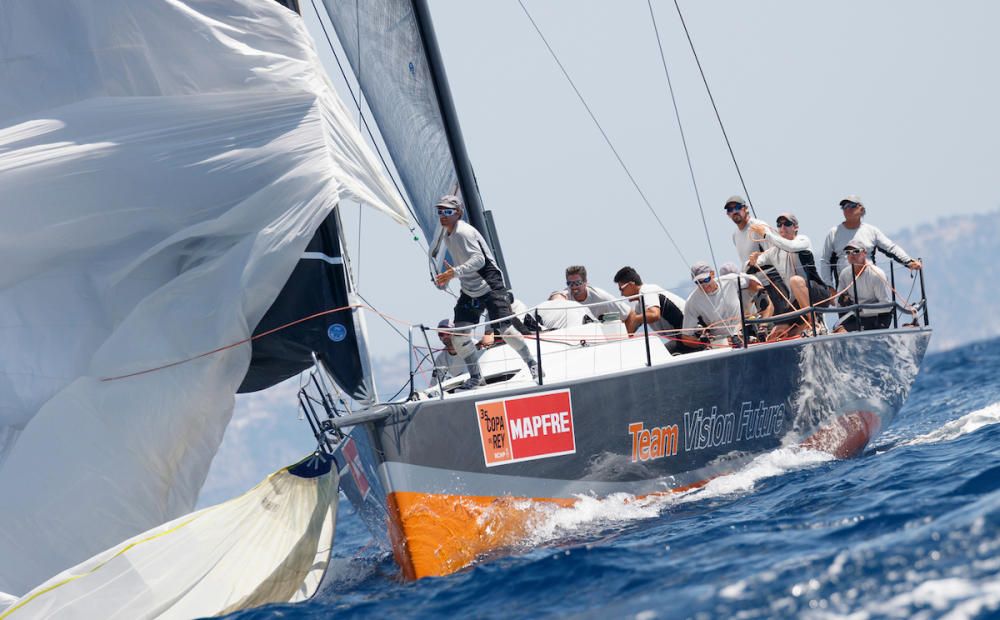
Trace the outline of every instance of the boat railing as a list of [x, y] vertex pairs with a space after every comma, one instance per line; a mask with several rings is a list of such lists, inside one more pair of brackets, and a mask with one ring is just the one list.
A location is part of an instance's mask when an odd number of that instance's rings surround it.
[[[899, 328], [899, 313], [909, 315], [912, 319], [906, 326], [929, 326], [929, 320], [923, 270], [917, 270], [920, 299], [912, 303], [905, 299], [902, 303], [895, 287], [895, 267], [891, 264], [890, 273], [893, 301], [880, 303], [859, 303], [841, 306], [812, 306], [770, 317], [747, 318], [744, 311], [741, 293], [740, 298], [741, 311], [739, 322], [735, 319], [723, 321], [730, 335], [729, 341], [723, 346], [698, 340], [698, 335], [704, 328], [660, 330], [654, 330], [647, 320], [645, 295], [637, 297], [642, 319], [641, 328], [637, 327], [635, 333], [606, 339], [601, 342], [578, 341], [587, 346], [621, 344], [641, 336], [644, 342], [646, 367], [654, 364], [653, 349], [673, 340], [684, 345], [721, 346], [728, 348], [747, 348], [751, 343], [755, 327], [782, 324], [809, 316], [812, 335], [817, 336], [820, 317], [830, 314], [844, 315], [854, 313], [860, 330], [865, 330], [860, 320], [863, 311], [892, 310], [892, 328]], [[546, 360], [559, 353], [555, 351], [544, 351], [542, 345], [546, 328], [540, 310], [548, 314], [560, 312], [578, 312], [582, 309], [621, 302], [630, 303], [630, 297], [618, 297], [611, 302], [601, 301], [584, 304], [573, 302], [565, 308], [538, 305], [514, 314], [527, 332], [521, 335], [526, 341], [534, 341], [533, 352], [538, 365], [538, 385], [544, 385]], [[409, 332], [409, 387], [411, 396], [418, 390], [415, 377], [427, 359], [433, 360], [436, 349], [431, 344], [429, 332], [444, 333], [471, 337], [473, 329], [510, 322], [511, 317], [459, 328], [434, 328], [423, 325], [413, 325]], [[442, 399], [446, 391], [440, 372], [434, 372], [436, 392]], [[574, 344], [572, 337], [564, 337], [560, 343], [570, 345]], [[855, 281], [854, 298], [858, 299]], [[610, 317], [612, 321], [626, 317]]]

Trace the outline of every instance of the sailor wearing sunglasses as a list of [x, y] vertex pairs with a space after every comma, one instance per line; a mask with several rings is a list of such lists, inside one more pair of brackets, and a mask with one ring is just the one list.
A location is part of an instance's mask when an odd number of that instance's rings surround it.
[[[686, 338], [698, 335], [699, 331], [715, 346], [727, 344], [732, 337], [739, 334], [741, 326], [739, 297], [741, 288], [754, 292], [761, 290], [761, 285], [754, 275], [734, 273], [717, 276], [711, 266], [704, 261], [693, 264], [691, 268], [691, 277], [697, 288], [688, 296], [684, 306], [683, 327]], [[688, 343], [688, 349], [697, 349], [701, 346]]]
[[[447, 265], [446, 269], [435, 276], [435, 284], [442, 289], [454, 278], [458, 278], [461, 290], [454, 312], [454, 327], [456, 331], [452, 338], [453, 346], [466, 364], [470, 377], [459, 389], [473, 389], [485, 384], [477, 358], [477, 351], [471, 337], [472, 328], [479, 323], [483, 312], [487, 312], [491, 321], [509, 318], [513, 315], [508, 295], [508, 289], [489, 246], [479, 231], [462, 219], [463, 205], [456, 196], [446, 195], [435, 205], [440, 224], [444, 230], [443, 243], [456, 265]], [[512, 325], [510, 319], [489, 325], [486, 334], [497, 333], [502, 334], [506, 343], [524, 360], [533, 378], [538, 379], [537, 364], [522, 336]]]
[[839, 204], [845, 220], [831, 229], [825, 240], [822, 258], [825, 273], [828, 268], [833, 275], [835, 287], [842, 288], [845, 284], [839, 279], [839, 275], [848, 264], [846, 257], [839, 250], [852, 240], [857, 239], [865, 245], [868, 253], [874, 263], [876, 247], [891, 258], [905, 265], [912, 270], [918, 270], [922, 268], [920, 261], [912, 258], [879, 229], [872, 225], [861, 222], [867, 210], [858, 195], [850, 195], [841, 200]]
[[[776, 230], [760, 224], [751, 225], [755, 233], [764, 236], [771, 241], [773, 247], [761, 253], [751, 254], [750, 265], [772, 265], [781, 277], [782, 287], [769, 282], [765, 283], [777, 316], [797, 308], [801, 309], [814, 305], [829, 305], [832, 292], [819, 275], [808, 237], [799, 233], [799, 224], [796, 216], [790, 213], [783, 213], [776, 218]], [[793, 335], [801, 327], [811, 328], [811, 321], [807, 318], [791, 320], [792, 329], [780, 331], [782, 335]], [[819, 331], [825, 331], [822, 323], [816, 326]], [[794, 309], [791, 304], [794, 300]]]
[[[869, 248], [865, 240], [856, 238], [847, 243], [842, 250], [849, 264], [840, 273], [839, 280], [846, 289], [842, 301], [842, 305], [887, 303], [892, 301], [892, 295], [885, 273], [879, 268], [868, 261]], [[849, 312], [842, 316], [835, 331], [839, 332], [889, 328], [892, 322], [893, 309], [861, 309], [859, 313]]]

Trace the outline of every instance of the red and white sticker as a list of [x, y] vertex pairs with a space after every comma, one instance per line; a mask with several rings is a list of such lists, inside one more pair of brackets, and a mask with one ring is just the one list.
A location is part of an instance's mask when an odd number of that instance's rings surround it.
[[483, 448], [485, 463], [488, 467], [510, 463], [575, 453], [575, 441], [570, 390], [566, 389], [533, 395], [476, 402], [476, 412]]

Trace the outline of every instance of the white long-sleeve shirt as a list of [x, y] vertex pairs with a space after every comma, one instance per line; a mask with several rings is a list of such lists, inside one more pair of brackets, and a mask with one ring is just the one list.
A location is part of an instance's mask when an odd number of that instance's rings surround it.
[[750, 218], [746, 226], [741, 231], [738, 227], [733, 233], [732, 238], [741, 262], [740, 261], [741, 268], [744, 268], [751, 253], [758, 251], [763, 251], [771, 247], [770, 239], [766, 238], [760, 241], [755, 240], [760, 237], [754, 233], [751, 229], [752, 224], [757, 224], [766, 225], [766, 223], [756, 218]]
[[[840, 274], [848, 264], [843, 248], [851, 241], [855, 239], [863, 241], [870, 250], [869, 258], [874, 261], [876, 248], [880, 249], [888, 255], [903, 264], [909, 263], [912, 259], [905, 251], [876, 227], [870, 224], [863, 223], [856, 229], [848, 229], [843, 222], [830, 230], [824, 243], [823, 253], [818, 259], [818, 267], [824, 278], [833, 273]], [[834, 254], [836, 259], [835, 263], [830, 259]], [[843, 288], [843, 283], [841, 279], [839, 288]]]
[[458, 220], [453, 232], [445, 234], [444, 241], [448, 251], [455, 263], [452, 267], [456, 277], [460, 280], [461, 291], [472, 297], [481, 297], [491, 289], [484, 279], [477, 272], [484, 267], [488, 261], [495, 265], [496, 263], [488, 244], [480, 233], [474, 227], [462, 220]]
[[[885, 274], [881, 269], [874, 265], [869, 263], [863, 271], [856, 277], [857, 287], [857, 299], [855, 297], [850, 265], [843, 269], [839, 275], [840, 289], [846, 288], [846, 294], [851, 298], [851, 304], [858, 303], [867, 304], [886, 303], [892, 301], [891, 289]], [[892, 311], [887, 307], [886, 309], [862, 309], [859, 313], [863, 316], [873, 316]]]
[[808, 275], [797, 253], [806, 250], [811, 250], [811, 242], [807, 236], [799, 234], [792, 240], [786, 239], [769, 228], [764, 235], [771, 242], [772, 246], [763, 252], [757, 259], [757, 265], [761, 267], [768, 265], [773, 266], [781, 277], [786, 287], [788, 286], [792, 276], [799, 275], [808, 279]]
[[[689, 296], [684, 306], [684, 315], [683, 328], [689, 337], [698, 326], [699, 316], [710, 328], [710, 337], [715, 340], [739, 333], [741, 324], [739, 292], [740, 284], [744, 289], [749, 288], [751, 281], [760, 283], [755, 276], [746, 274], [728, 274], [717, 277], [718, 288], [712, 293], [707, 293], [698, 285]], [[743, 279], [741, 283], [737, 278]]]

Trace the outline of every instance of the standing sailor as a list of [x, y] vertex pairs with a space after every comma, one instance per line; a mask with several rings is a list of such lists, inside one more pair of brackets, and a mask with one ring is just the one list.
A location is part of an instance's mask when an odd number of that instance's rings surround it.
[[503, 276], [485, 239], [474, 227], [461, 219], [464, 207], [456, 196], [446, 195], [435, 205], [440, 223], [444, 230], [444, 243], [455, 264], [434, 277], [436, 285], [442, 289], [454, 278], [459, 278], [461, 291], [454, 310], [454, 330], [469, 329], [454, 335], [452, 339], [455, 348], [466, 363], [470, 377], [459, 389], [467, 390], [485, 385], [471, 337], [472, 328], [479, 323], [483, 310], [487, 310], [490, 321], [507, 320], [487, 326], [487, 335], [494, 333], [502, 334], [506, 343], [512, 347], [526, 363], [533, 378], [538, 379], [538, 366], [521, 334], [512, 327], [510, 318], [513, 314]]
[[839, 276], [849, 263], [841, 250], [848, 243], [856, 239], [866, 245], [869, 256], [874, 263], [876, 247], [891, 258], [905, 265], [912, 270], [919, 270], [922, 266], [920, 261], [913, 259], [879, 229], [872, 225], [861, 221], [866, 212], [865, 206], [858, 195], [849, 195], [839, 202], [845, 220], [831, 229], [826, 237], [822, 258], [824, 268], [829, 270], [833, 277], [835, 286], [840, 288]]

